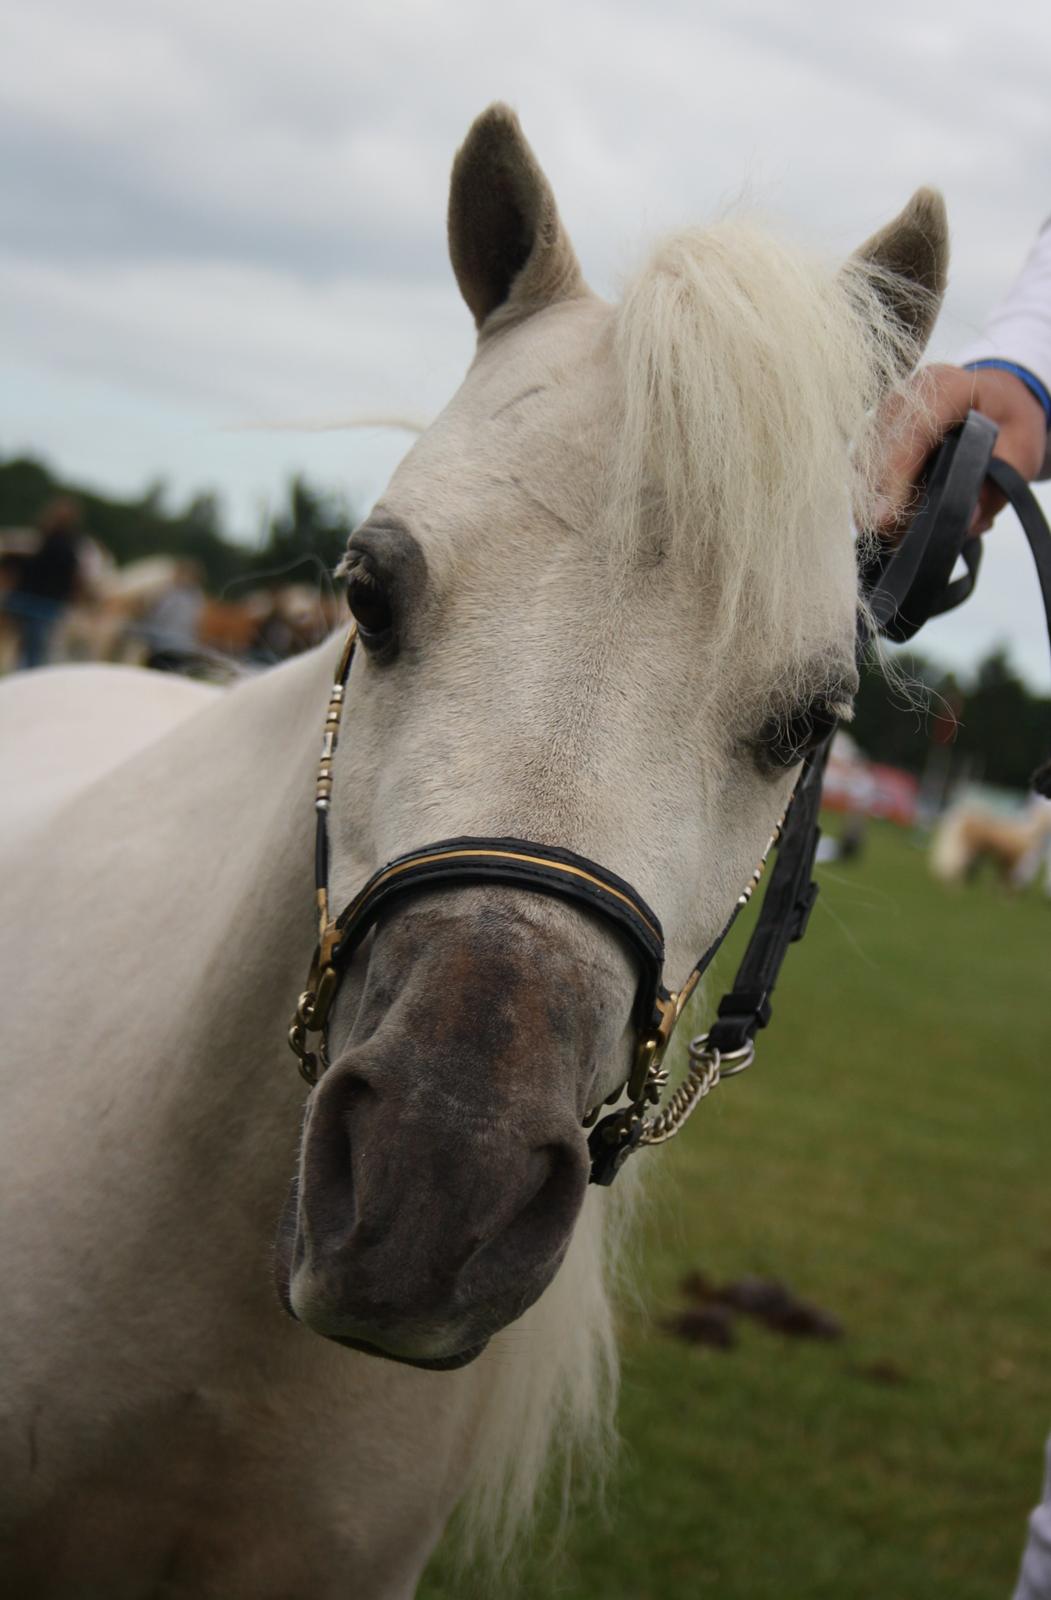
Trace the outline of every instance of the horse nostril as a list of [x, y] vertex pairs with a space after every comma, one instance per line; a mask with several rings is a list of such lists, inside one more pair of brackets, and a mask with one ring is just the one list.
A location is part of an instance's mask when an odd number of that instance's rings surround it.
[[549, 1231], [567, 1229], [572, 1225], [586, 1185], [586, 1166], [580, 1153], [567, 1143], [549, 1143], [535, 1148], [529, 1152], [524, 1198], [505, 1231], [505, 1238], [513, 1236], [520, 1240], [527, 1233], [546, 1235]]
[[349, 1160], [354, 1137], [354, 1124], [361, 1105], [373, 1092], [370, 1085], [345, 1068], [333, 1067], [327, 1072], [321, 1082], [315, 1103], [313, 1120], [333, 1159]]
[[357, 1169], [362, 1151], [369, 1146], [377, 1094], [372, 1085], [364, 1078], [338, 1063], [323, 1077], [316, 1093], [308, 1127], [309, 1141], [304, 1171], [306, 1192], [309, 1196], [316, 1234], [342, 1247], [353, 1233], [359, 1220], [360, 1200]]
[[587, 1183], [588, 1164], [570, 1143], [549, 1143], [530, 1150], [520, 1171], [521, 1181], [516, 1209], [499, 1223], [495, 1218], [474, 1233], [459, 1267], [475, 1289], [480, 1282], [505, 1285], [507, 1278], [516, 1279], [561, 1252], [574, 1223]]
[[559, 1161], [559, 1146], [552, 1144], [546, 1144], [530, 1151], [527, 1165], [526, 1198], [521, 1209], [528, 1207], [555, 1174]]

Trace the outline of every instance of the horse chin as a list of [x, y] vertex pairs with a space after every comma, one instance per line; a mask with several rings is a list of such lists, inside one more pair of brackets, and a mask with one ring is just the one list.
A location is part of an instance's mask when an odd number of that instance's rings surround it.
[[345, 1348], [386, 1360], [430, 1371], [451, 1371], [467, 1366], [479, 1357], [488, 1346], [487, 1339], [456, 1354], [443, 1357], [428, 1358], [397, 1354], [365, 1340], [331, 1334], [322, 1335]]
[[[344, 1348], [377, 1358], [430, 1371], [451, 1371], [467, 1366], [479, 1357], [488, 1346], [488, 1338], [450, 1355], [428, 1357], [396, 1352], [364, 1338], [354, 1337], [320, 1329], [311, 1329], [311, 1331]], [[298, 1315], [292, 1303], [288, 1288], [279, 1277], [277, 1285], [279, 1298], [283, 1308], [291, 1318], [302, 1326], [309, 1327]]]

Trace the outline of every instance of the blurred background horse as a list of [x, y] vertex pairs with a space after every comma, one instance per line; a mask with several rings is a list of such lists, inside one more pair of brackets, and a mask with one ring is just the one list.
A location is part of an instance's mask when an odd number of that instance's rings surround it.
[[1014, 816], [1001, 814], [973, 803], [962, 802], [948, 811], [938, 822], [931, 844], [930, 865], [935, 876], [946, 883], [958, 883], [971, 880], [985, 864], [989, 865], [1006, 888], [1020, 890], [1032, 883], [1046, 859], [1048, 867], [1048, 892], [1051, 893], [1051, 801], [1033, 795], [1026, 811]]

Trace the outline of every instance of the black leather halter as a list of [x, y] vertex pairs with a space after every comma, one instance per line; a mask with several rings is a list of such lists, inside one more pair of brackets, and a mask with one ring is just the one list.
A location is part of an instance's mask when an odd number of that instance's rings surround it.
[[[665, 940], [658, 916], [630, 884], [604, 867], [571, 851], [516, 838], [454, 838], [409, 852], [381, 866], [335, 919], [329, 910], [327, 818], [332, 789], [332, 765], [355, 638], [353, 626], [344, 647], [329, 704], [315, 800], [317, 823], [315, 862], [319, 939], [306, 987], [288, 1037], [305, 1079], [312, 1085], [326, 1064], [326, 1024], [341, 978], [369, 930], [393, 903], [434, 889], [480, 883], [518, 887], [573, 902], [611, 923], [637, 957], [639, 974], [633, 1017], [637, 1043], [629, 1079], [609, 1100], [623, 1103], [591, 1127], [591, 1181], [609, 1185], [629, 1153], [643, 1143], [660, 1143], [686, 1119], [684, 1114], [671, 1126], [668, 1111], [649, 1117], [667, 1082], [661, 1063], [683, 1008], [755, 888], [771, 847], [778, 849], [764, 901], [732, 987], [722, 998], [700, 1054], [709, 1076], [696, 1079], [693, 1104], [719, 1080], [750, 1061], [755, 1034], [770, 1021], [772, 994], [789, 946], [803, 936], [818, 891], [812, 875], [818, 841], [822, 778], [833, 734], [810, 754], [802, 769], [788, 810], [718, 938], [704, 951], [677, 993], [664, 984]], [[1051, 533], [1029, 488], [1013, 469], [992, 457], [997, 428], [975, 412], [945, 443], [930, 467], [920, 509], [902, 545], [872, 561], [861, 575], [869, 609], [859, 628], [858, 653], [863, 653], [874, 629], [894, 640], [909, 639], [928, 618], [961, 604], [973, 590], [981, 554], [979, 542], [968, 537], [970, 519], [986, 476], [1001, 488], [1019, 515], [1034, 555], [1051, 641]], [[1040, 791], [1051, 795], [1051, 761], [1033, 779]], [[956, 580], [951, 573], [961, 557], [967, 570]], [[316, 1052], [307, 1046], [310, 1032], [320, 1035]]]
[[[633, 1010], [636, 1047], [628, 1081], [610, 1099], [621, 1100], [626, 1092], [629, 1104], [602, 1119], [591, 1131], [592, 1181], [609, 1184], [625, 1157], [640, 1142], [646, 1105], [655, 1103], [664, 1084], [661, 1062], [684, 1006], [758, 882], [770, 847], [738, 899], [724, 929], [699, 958], [679, 991], [671, 992], [664, 983], [665, 938], [658, 916], [631, 884], [600, 864], [569, 850], [523, 839], [462, 837], [433, 843], [397, 857], [377, 870], [336, 918], [329, 907], [327, 815], [331, 799], [334, 760], [345, 692], [354, 654], [355, 632], [352, 626], [341, 657], [328, 708], [316, 790], [315, 887], [320, 933], [308, 980], [288, 1034], [305, 1080], [312, 1085], [327, 1065], [326, 1024], [344, 972], [371, 928], [394, 902], [435, 889], [481, 883], [518, 887], [577, 903], [612, 924], [635, 954], [640, 975]], [[792, 809], [816, 814], [820, 782], [799, 785], [814, 801]], [[763, 1025], [770, 1010], [764, 994], [757, 1002], [752, 1032]], [[802, 873], [791, 873], [792, 883], [809, 876], [816, 834]], [[309, 1034], [319, 1034], [317, 1049], [309, 1049]], [[716, 1026], [726, 1031], [733, 1026], [728, 1016]], [[792, 831], [809, 843], [809, 836], [796, 826]], [[780, 822], [770, 845], [781, 836]]]

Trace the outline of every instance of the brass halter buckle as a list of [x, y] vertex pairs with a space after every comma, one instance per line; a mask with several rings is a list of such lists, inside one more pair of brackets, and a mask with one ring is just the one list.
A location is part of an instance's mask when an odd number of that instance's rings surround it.
[[[319, 953], [316, 953], [308, 981], [308, 988], [300, 995], [293, 1021], [288, 1034], [289, 1045], [298, 1060], [300, 1076], [312, 1087], [317, 1083], [321, 1071], [327, 1070], [328, 1065], [325, 1030], [329, 1012], [339, 984], [339, 974], [332, 965], [320, 966]], [[317, 1052], [308, 1049], [308, 1035], [312, 1031], [320, 1034]]]
[[309, 1050], [307, 1034], [310, 1030], [313, 1005], [315, 997], [309, 989], [301, 994], [288, 1036], [289, 1044], [298, 1061], [299, 1074], [311, 1088], [317, 1083], [319, 1076], [319, 1054], [321, 1057], [321, 1071], [325, 1068], [323, 1036], [318, 1053]]
[[596, 1107], [584, 1122], [591, 1129], [588, 1142], [592, 1163], [592, 1181], [603, 1186], [610, 1185], [631, 1152], [646, 1140], [646, 1132], [651, 1120], [647, 1114], [648, 1108], [659, 1106], [670, 1079], [663, 1061], [677, 1022], [700, 976], [694, 971], [680, 992], [659, 995], [657, 1002], [657, 1026], [639, 1041], [628, 1083], [609, 1095], [603, 1104], [614, 1105], [627, 1093], [630, 1103], [597, 1122], [601, 1106]]

